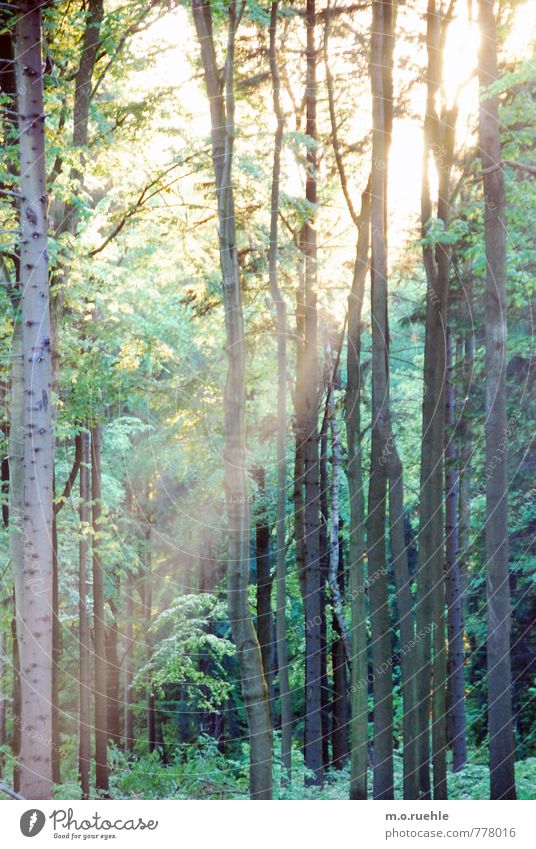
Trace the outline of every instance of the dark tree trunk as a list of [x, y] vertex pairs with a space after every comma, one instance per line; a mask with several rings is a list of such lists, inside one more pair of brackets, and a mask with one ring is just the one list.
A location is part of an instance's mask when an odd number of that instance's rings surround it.
[[259, 497], [259, 503], [255, 528], [255, 541], [257, 584], [256, 589], [257, 617], [257, 636], [260, 644], [264, 675], [270, 701], [272, 716], [273, 714], [273, 652], [274, 636], [272, 606], [271, 604], [272, 580], [270, 572], [270, 531], [267, 519], [267, 511], [265, 485], [265, 470], [260, 468], [255, 471]]
[[367, 611], [364, 562], [365, 548], [365, 503], [363, 482], [361, 420], [360, 410], [361, 396], [361, 328], [365, 281], [368, 268], [368, 260], [370, 225], [370, 182], [363, 194], [358, 226], [358, 236], [352, 288], [348, 301], [348, 327], [347, 382], [345, 406], [348, 453], [347, 472], [350, 506], [349, 558], [352, 646], [351, 677], [351, 722], [350, 726], [351, 762], [350, 799], [367, 799], [368, 730], [368, 694]]
[[464, 620], [467, 606], [467, 593], [469, 582], [469, 563], [471, 551], [471, 487], [472, 469], [473, 437], [471, 415], [472, 408], [471, 401], [471, 388], [473, 381], [474, 355], [474, 337], [472, 332], [464, 334], [462, 342], [463, 354], [463, 365], [461, 383], [461, 398], [459, 402], [460, 440], [460, 468], [458, 518], [459, 530], [459, 565], [462, 595], [463, 615]]
[[[347, 666], [348, 660], [342, 636], [339, 619], [334, 613], [333, 618], [333, 629], [336, 635], [332, 647], [333, 687], [332, 716], [332, 765], [334, 769], [342, 769], [345, 765], [349, 755], [349, 710], [348, 697]], [[337, 577], [340, 596], [344, 598], [345, 590], [343, 541], [342, 532], [342, 519], [339, 523], [338, 560], [338, 573]]]
[[487, 88], [497, 80], [497, 31], [493, 0], [479, 0], [479, 20], [481, 32], [481, 46], [479, 56], [479, 76], [481, 92], [479, 128], [480, 157], [482, 165], [485, 207], [486, 285], [485, 305], [486, 443], [486, 523], [485, 528], [487, 575], [487, 625], [488, 721], [490, 764], [490, 794], [492, 799], [516, 799], [514, 766], [515, 754], [512, 721], [510, 638], [510, 591], [508, 561], [508, 495], [507, 450], [510, 433], [507, 420], [506, 368], [507, 364], [506, 221], [504, 177], [501, 165], [501, 146], [497, 96], [487, 94]]
[[106, 709], [107, 696], [105, 635], [106, 629], [104, 598], [104, 574], [100, 549], [101, 515], [101, 425], [94, 425], [91, 429], [91, 480], [92, 502], [93, 554], [92, 560], [93, 580], [93, 629], [95, 740], [96, 788], [100, 794], [106, 796], [109, 789], [107, 753], [107, 732]]
[[445, 436], [446, 440], [445, 453], [446, 466], [445, 483], [446, 593], [448, 633], [448, 738], [453, 754], [452, 768], [455, 773], [463, 768], [467, 760], [467, 749], [465, 719], [463, 624], [462, 595], [459, 564], [458, 494], [459, 486], [458, 459], [455, 438], [456, 420], [452, 332], [447, 329], [447, 377], [445, 410], [446, 426]]

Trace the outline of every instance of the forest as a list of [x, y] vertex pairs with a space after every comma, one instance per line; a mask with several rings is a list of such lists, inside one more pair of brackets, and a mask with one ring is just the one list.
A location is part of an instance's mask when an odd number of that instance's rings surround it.
[[14, 0], [0, 4], [0, 450], [0, 799], [186, 799], [415, 800], [536, 798], [536, 492], [534, 306], [536, 266], [536, 5], [513, 0]]

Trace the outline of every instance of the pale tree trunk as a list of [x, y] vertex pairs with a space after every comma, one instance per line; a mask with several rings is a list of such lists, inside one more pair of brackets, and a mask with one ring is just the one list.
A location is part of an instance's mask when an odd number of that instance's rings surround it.
[[273, 92], [273, 104], [277, 122], [274, 147], [271, 199], [269, 266], [270, 292], [276, 308], [277, 320], [278, 404], [277, 458], [278, 478], [276, 532], [276, 642], [281, 712], [281, 760], [283, 768], [282, 783], [289, 783], [291, 778], [292, 711], [288, 666], [286, 603], [286, 539], [285, 526], [287, 491], [287, 464], [286, 455], [287, 421], [286, 398], [287, 356], [286, 352], [287, 332], [286, 304], [278, 284], [278, 224], [280, 189], [281, 151], [285, 121], [280, 101], [280, 82], [277, 57], [277, 28], [278, 2], [273, 2], [271, 8], [270, 33], [270, 64]]
[[[417, 617], [417, 630], [420, 637], [417, 650], [418, 756], [419, 789], [421, 797], [430, 799], [430, 739], [429, 718], [431, 705], [432, 731], [433, 799], [445, 799], [447, 794], [446, 765], [446, 666], [444, 559], [444, 402], [446, 374], [446, 325], [450, 264], [450, 247], [446, 244], [438, 244], [435, 250], [430, 244], [423, 244], [423, 257], [427, 282], [425, 334], [424, 393], [422, 408], [422, 439], [420, 485], [420, 512]], [[435, 0], [429, 0], [427, 18], [427, 49], [428, 53], [426, 114], [424, 124], [424, 151], [421, 199], [421, 219], [423, 238], [427, 235], [433, 213], [428, 172], [432, 152], [436, 160], [439, 181], [437, 215], [447, 229], [449, 222], [450, 167], [452, 163], [457, 109], [439, 111], [438, 102], [442, 92], [442, 63], [444, 42], [453, 7], [443, 16]]]
[[248, 604], [249, 558], [249, 498], [246, 473], [245, 412], [246, 356], [240, 278], [236, 245], [236, 228], [232, 174], [234, 134], [234, 57], [236, 32], [239, 22], [235, 0], [229, 6], [227, 53], [223, 79], [220, 78], [213, 36], [211, 7], [206, 0], [192, 0], [193, 16], [199, 42], [212, 124], [212, 155], [218, 205], [219, 239], [227, 347], [228, 370], [224, 396], [225, 441], [224, 460], [224, 482], [227, 505], [229, 549], [228, 568], [228, 601], [230, 622], [239, 664], [243, 695], [248, 719], [250, 750], [250, 794], [252, 799], [270, 799], [272, 795], [272, 735], [267, 688], [263, 673], [261, 653]]
[[[153, 649], [151, 632], [152, 614], [152, 553], [151, 549], [152, 531], [151, 521], [147, 509], [145, 519], [147, 523], [145, 530], [144, 559], [145, 565], [145, 573], [143, 577], [143, 609], [144, 631], [144, 640], [146, 647], [146, 662], [151, 663]], [[156, 720], [155, 699], [152, 680], [148, 680], [147, 684], [146, 697], [146, 715], [147, 749], [149, 753], [154, 752], [156, 745]]]
[[320, 665], [321, 710], [322, 744], [322, 760], [324, 769], [329, 769], [330, 763], [329, 747], [331, 718], [327, 655], [326, 589], [329, 572], [329, 551], [328, 528], [329, 509], [328, 505], [329, 497], [328, 470], [328, 419], [327, 404], [319, 433], [319, 499], [320, 513], [319, 544], [321, 593], [320, 600], [320, 630], [321, 650]]
[[51, 724], [52, 678], [52, 553], [53, 469], [50, 318], [47, 240], [47, 210], [43, 97], [43, 71], [41, 51], [41, 13], [39, 3], [25, 2], [16, 23], [16, 66], [20, 140], [21, 200], [20, 281], [22, 320], [24, 395], [23, 505], [23, 559], [20, 601], [17, 605], [20, 655], [21, 690], [21, 770], [20, 787], [22, 795], [30, 799], [50, 798], [52, 790]]
[[90, 766], [91, 724], [90, 711], [91, 689], [90, 654], [90, 629], [87, 602], [88, 588], [88, 544], [90, 528], [90, 502], [91, 498], [90, 481], [90, 456], [89, 433], [85, 430], [81, 435], [81, 455], [79, 489], [80, 500], [79, 511], [80, 530], [79, 551], [79, 573], [78, 577], [79, 597], [79, 771], [79, 777], [83, 799], [89, 798], [90, 786]]
[[336, 413], [335, 396], [335, 383], [336, 377], [331, 348], [329, 341], [327, 347], [327, 362], [329, 374], [328, 397], [328, 418], [331, 434], [332, 452], [331, 456], [332, 466], [332, 474], [330, 492], [330, 505], [328, 581], [331, 594], [333, 609], [347, 661], [351, 664], [351, 636], [345, 620], [344, 607], [344, 600], [339, 585], [339, 565], [340, 561], [339, 532], [340, 514], [339, 509], [340, 471], [342, 450]]
[[453, 758], [452, 768], [455, 773], [463, 768], [467, 760], [467, 749], [465, 719], [465, 701], [462, 594], [459, 561], [459, 536], [458, 513], [459, 490], [458, 452], [455, 442], [456, 418], [456, 405], [454, 379], [454, 362], [452, 338], [452, 331], [447, 328], [447, 380], [445, 400], [446, 439], [445, 452], [446, 469], [445, 474], [445, 528], [446, 548], [445, 576], [447, 611], [448, 641], [448, 740], [452, 748]]
[[93, 581], [93, 640], [94, 662], [94, 696], [96, 788], [100, 794], [106, 796], [109, 788], [107, 753], [106, 690], [105, 617], [104, 590], [104, 573], [100, 548], [101, 518], [101, 501], [102, 497], [101, 482], [101, 425], [94, 425], [91, 429], [91, 482], [93, 542], [92, 559]]
[[479, 125], [479, 144], [483, 175], [485, 210], [486, 286], [485, 303], [486, 445], [486, 525], [485, 529], [487, 572], [487, 629], [488, 720], [490, 763], [490, 795], [492, 799], [516, 799], [514, 766], [515, 754], [512, 721], [511, 668], [510, 651], [510, 593], [508, 559], [508, 495], [507, 450], [508, 439], [506, 373], [507, 360], [506, 227], [504, 176], [501, 167], [501, 146], [497, 96], [488, 96], [486, 89], [497, 80], [497, 37], [494, 4], [491, 0], [479, 0], [479, 20], [482, 40], [479, 56], [479, 75], [481, 94]]
[[124, 640], [125, 648], [124, 677], [124, 700], [125, 704], [124, 721], [124, 748], [126, 753], [132, 753], [134, 741], [134, 714], [133, 710], [134, 698], [132, 687], [134, 677], [133, 670], [133, 619], [134, 615], [133, 602], [134, 583], [132, 571], [128, 569], [126, 578], [125, 595], [126, 595], [125, 608]]

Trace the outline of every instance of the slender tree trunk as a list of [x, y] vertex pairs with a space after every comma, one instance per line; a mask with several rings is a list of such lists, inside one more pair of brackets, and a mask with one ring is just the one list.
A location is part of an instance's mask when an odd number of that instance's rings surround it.
[[385, 530], [387, 486], [384, 414], [388, 389], [387, 271], [386, 234], [386, 188], [384, 174], [387, 152], [385, 133], [387, 128], [385, 109], [387, 96], [384, 63], [385, 45], [390, 19], [390, 4], [381, 0], [374, 0], [371, 41], [371, 77], [373, 121], [371, 198], [371, 305], [372, 327], [372, 431], [368, 513], [368, 556], [374, 704], [374, 799], [393, 799], [394, 791], [393, 762], [393, 737], [392, 668], [390, 662], [392, 652], [389, 613]]
[[[105, 636], [107, 671], [107, 735], [118, 748], [121, 742], [121, 713], [120, 708], [121, 704], [120, 689], [121, 678], [118, 651], [118, 609], [115, 601], [109, 598], [108, 603], [111, 613], [111, 620], [107, 627]], [[116, 597], [119, 597], [119, 579], [116, 583]]]
[[504, 177], [501, 167], [501, 146], [497, 96], [487, 94], [487, 88], [497, 80], [497, 32], [493, 1], [479, 0], [479, 20], [481, 32], [481, 46], [479, 56], [479, 76], [481, 93], [479, 127], [480, 156], [482, 165], [485, 207], [486, 285], [485, 305], [486, 443], [486, 514], [487, 606], [488, 720], [490, 763], [490, 794], [492, 799], [516, 799], [514, 766], [515, 754], [512, 721], [511, 668], [510, 651], [510, 593], [508, 559], [508, 482], [507, 467], [508, 439], [506, 373], [507, 360], [506, 241], [506, 219]]
[[20, 659], [15, 600], [15, 594], [13, 600], [14, 615], [11, 621], [12, 649], [13, 673], [13, 688], [12, 701], [13, 705], [12, 716], [12, 732], [11, 747], [14, 759], [13, 776], [13, 783], [15, 792], [20, 792], [20, 777], [21, 769], [20, 762], [21, 740], [21, 697]]
[[[333, 696], [332, 709], [333, 713], [332, 728], [332, 766], [336, 769], [341, 769], [345, 766], [349, 753], [349, 715], [347, 669], [348, 660], [345, 649], [338, 616], [333, 615], [333, 629], [337, 637], [333, 640], [332, 653], [333, 677]], [[338, 589], [340, 596], [344, 597], [345, 590], [343, 540], [342, 531], [342, 518], [339, 523], [338, 554], [339, 558], [338, 567]]]
[[320, 672], [322, 731], [322, 758], [324, 769], [329, 769], [330, 763], [330, 756], [329, 751], [331, 712], [330, 707], [330, 692], [328, 676], [327, 649], [326, 589], [329, 573], [329, 558], [328, 519], [329, 513], [328, 502], [329, 498], [328, 469], [328, 418], [325, 414], [320, 431], [320, 455], [319, 462], [320, 484], [320, 520], [319, 537], [321, 593], [320, 604], [320, 610], [321, 668]]
[[343, 594], [340, 589], [339, 571], [341, 554], [339, 540], [340, 513], [339, 509], [340, 471], [342, 450], [336, 413], [335, 398], [335, 386], [336, 376], [330, 345], [328, 341], [327, 350], [327, 362], [329, 374], [328, 399], [328, 421], [331, 433], [332, 454], [331, 452], [332, 472], [330, 495], [330, 521], [328, 579], [334, 615], [338, 624], [339, 637], [342, 642], [345, 656], [349, 665], [351, 662], [351, 637], [345, 619]]
[[[445, 799], [447, 794], [446, 751], [446, 662], [444, 557], [444, 398], [446, 375], [446, 326], [450, 265], [450, 247], [441, 242], [434, 249], [428, 240], [423, 247], [423, 257], [427, 281], [425, 334], [424, 391], [422, 410], [422, 439], [421, 462], [417, 627], [419, 638], [417, 654], [418, 742], [419, 787], [422, 798], [430, 798], [429, 747], [430, 740], [429, 719], [431, 701], [432, 731], [433, 799]], [[443, 48], [453, 6], [443, 17], [435, 0], [429, 0], [427, 16], [427, 100], [424, 127], [424, 152], [421, 200], [421, 218], [423, 237], [427, 236], [433, 212], [429, 181], [430, 156], [434, 153], [438, 170], [439, 184], [437, 208], [437, 216], [447, 230], [449, 223], [450, 167], [452, 163], [457, 109], [437, 111], [441, 92]]]
[[367, 799], [368, 730], [368, 695], [367, 612], [364, 563], [365, 547], [365, 504], [363, 483], [361, 421], [360, 409], [361, 397], [361, 328], [365, 281], [367, 272], [370, 230], [370, 182], [362, 196], [352, 288], [348, 301], [347, 383], [345, 402], [346, 428], [348, 450], [347, 473], [350, 507], [349, 558], [352, 648], [351, 671], [351, 721], [350, 725], [351, 761], [350, 799]]
[[93, 621], [94, 681], [95, 739], [96, 782], [97, 791], [106, 796], [109, 790], [107, 752], [106, 693], [106, 668], [105, 637], [106, 629], [104, 599], [104, 574], [100, 550], [101, 514], [101, 425], [94, 425], [91, 429], [91, 480], [92, 502], [93, 554]]
[[[146, 646], [146, 660], [150, 663], [152, 656], [152, 639], [150, 630], [152, 621], [152, 563], [151, 546], [152, 530], [150, 522], [146, 519], [148, 523], [145, 532], [145, 545], [144, 549], [145, 565], [145, 571], [143, 583], [143, 599], [144, 639]], [[148, 681], [146, 696], [146, 724], [148, 753], [154, 752], [156, 745], [156, 720], [155, 699], [152, 681]]]
[[228, 596], [229, 616], [239, 664], [243, 694], [248, 720], [250, 751], [250, 794], [253, 799], [270, 799], [272, 795], [272, 734], [267, 689], [262, 667], [262, 658], [248, 604], [249, 554], [249, 525], [248, 490], [246, 474], [245, 409], [246, 356], [240, 278], [236, 245], [236, 226], [232, 180], [234, 133], [234, 58], [236, 32], [239, 22], [235, 0], [231, 0], [229, 7], [227, 51], [223, 81], [219, 75], [213, 35], [211, 6], [206, 0], [192, 0], [192, 10], [199, 43], [211, 116], [212, 136], [212, 155], [218, 205], [219, 237], [227, 345], [228, 370], [224, 396], [225, 440], [224, 463], [224, 482], [227, 504], [229, 548], [228, 565]]
[[52, 414], [50, 393], [51, 377], [51, 359], [46, 202], [45, 149], [40, 4], [24, 2], [16, 24], [16, 65], [19, 122], [19, 147], [21, 164], [20, 265], [20, 281], [22, 319], [24, 394], [23, 506], [24, 544], [21, 601], [17, 602], [21, 677], [21, 794], [31, 799], [49, 799], [52, 792], [51, 723], [52, 639], [52, 557], [53, 473]]
[[[317, 260], [316, 230], [314, 220], [310, 219], [304, 224], [302, 241], [305, 258], [305, 343], [303, 357], [305, 443], [304, 448], [305, 520], [306, 626], [305, 691], [305, 765], [308, 772], [306, 783], [320, 786], [323, 782], [321, 670], [321, 580], [319, 534], [320, 522], [318, 420], [319, 386], [317, 340], [317, 317], [316, 294]], [[315, 146], [317, 137], [316, 118], [317, 103], [315, 23], [316, 19], [316, 0], [306, 0], [306, 25], [307, 35], [306, 58], [307, 62], [305, 102], [306, 114], [306, 133], [311, 142], [307, 148], [306, 198], [313, 210], [317, 202], [317, 155]]]
[[467, 594], [469, 582], [469, 562], [471, 550], [471, 486], [473, 443], [470, 396], [473, 379], [474, 355], [474, 336], [472, 332], [464, 334], [463, 349], [464, 355], [461, 393], [463, 398], [460, 402], [460, 411], [459, 416], [461, 425], [460, 442], [460, 469], [458, 514], [459, 532], [459, 564], [462, 596], [463, 614], [464, 620], [467, 606]]
[[125, 705], [124, 720], [124, 744], [125, 752], [132, 753], [134, 741], [134, 714], [133, 710], [134, 698], [132, 687], [134, 677], [133, 670], [133, 635], [134, 607], [133, 602], [134, 584], [132, 571], [128, 570], [126, 575], [125, 596], [125, 614], [124, 637], [125, 652], [124, 671], [124, 701]]
[[80, 499], [79, 512], [80, 530], [79, 553], [79, 675], [79, 777], [83, 799], [89, 798], [90, 789], [91, 735], [90, 703], [91, 699], [90, 642], [90, 627], [87, 603], [88, 585], [88, 563], [91, 491], [90, 486], [90, 452], [89, 433], [85, 430], [81, 435], [81, 456], [79, 489]]
[[447, 329], [447, 378], [445, 415], [446, 419], [445, 448], [446, 472], [445, 476], [446, 560], [446, 591], [448, 634], [448, 738], [453, 754], [452, 768], [455, 773], [463, 768], [467, 760], [467, 749], [465, 719], [465, 700], [462, 596], [459, 563], [458, 493], [459, 487], [458, 460], [455, 439], [456, 421], [452, 332]]
[[[104, 12], [102, 0], [88, 0], [87, 21], [81, 48], [80, 60], [75, 80], [73, 112], [73, 147], [83, 149], [88, 145], [88, 129], [92, 79], [100, 38], [100, 28]], [[59, 677], [62, 649], [62, 643], [59, 613], [58, 570], [58, 545], [56, 521], [54, 517], [53, 538], [53, 653], [52, 678], [52, 758], [53, 782], [60, 782], [60, 755], [61, 751], [60, 736]], [[59, 341], [59, 328], [63, 307], [64, 294], [70, 271], [70, 258], [66, 258], [60, 268], [60, 273], [53, 276], [51, 287], [52, 302], [51, 315], [52, 363], [51, 384], [54, 395], [58, 395]], [[57, 240], [63, 234], [68, 233], [74, 236], [78, 228], [80, 205], [75, 201], [61, 206], [62, 218], [54, 229], [54, 236]], [[79, 192], [83, 186], [86, 156], [84, 151], [78, 164], [71, 169], [70, 180], [79, 184]]]
[[269, 550], [270, 536], [270, 531], [267, 521], [267, 513], [265, 485], [265, 470], [259, 467], [254, 474], [257, 481], [259, 497], [259, 506], [255, 529], [256, 560], [257, 582], [256, 590], [257, 612], [257, 635], [260, 646], [264, 673], [271, 705], [273, 701], [273, 620], [271, 604], [272, 580], [270, 573], [270, 554]]
[[270, 291], [276, 307], [277, 323], [278, 403], [277, 459], [278, 479], [276, 532], [276, 641], [281, 711], [281, 741], [282, 783], [289, 783], [291, 778], [292, 720], [292, 706], [289, 682], [287, 636], [286, 601], [286, 539], [285, 526], [287, 495], [287, 469], [286, 446], [287, 433], [286, 386], [287, 356], [286, 352], [287, 332], [286, 304], [278, 284], [278, 223], [280, 188], [281, 153], [285, 122], [280, 100], [280, 82], [277, 58], [277, 28], [278, 2], [273, 2], [271, 8], [270, 31], [270, 65], [272, 81], [274, 111], [277, 121], [274, 148], [271, 199], [269, 270]]

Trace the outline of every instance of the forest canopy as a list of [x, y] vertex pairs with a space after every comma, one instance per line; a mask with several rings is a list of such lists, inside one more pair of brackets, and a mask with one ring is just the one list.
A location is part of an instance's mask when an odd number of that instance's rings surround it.
[[273, 0], [128, 0], [17, 0], [0, 4], [0, 377], [1, 416], [0, 639], [0, 794], [25, 799], [536, 799], [535, 362], [533, 340], [535, 278], [536, 10], [519, 0], [365, 0]]

